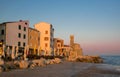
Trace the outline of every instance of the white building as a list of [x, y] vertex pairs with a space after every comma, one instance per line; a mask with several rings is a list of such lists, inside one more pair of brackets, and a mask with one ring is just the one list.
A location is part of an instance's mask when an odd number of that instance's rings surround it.
[[41, 22], [39, 23], [34, 25], [35, 29], [38, 29], [36, 30], [40, 31], [40, 46], [41, 50], [47, 51], [46, 52], [46, 53], [51, 55], [51, 53], [52, 53], [54, 48], [53, 43], [54, 33], [54, 29], [52, 25], [53, 24], [50, 24], [45, 22]]
[[24, 46], [28, 45], [28, 32], [29, 22], [28, 21], [24, 21], [20, 20], [21, 21], [9, 22], [5, 22], [0, 24], [0, 41], [2, 41], [5, 46], [9, 46], [11, 50], [11, 46], [13, 46], [17, 47], [17, 45], [20, 49], [26, 47]]

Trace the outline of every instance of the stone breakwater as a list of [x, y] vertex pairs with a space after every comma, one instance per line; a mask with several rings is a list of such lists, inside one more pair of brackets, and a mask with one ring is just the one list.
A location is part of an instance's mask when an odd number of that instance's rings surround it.
[[97, 56], [79, 56], [76, 60], [77, 62], [81, 62], [94, 63], [103, 63], [103, 61], [101, 57]]
[[32, 60], [27, 60], [29, 61], [25, 60], [19, 60], [13, 61], [5, 62], [2, 60], [0, 60], [0, 72], [7, 71], [14, 69], [24, 69], [29, 68], [34, 69], [34, 67], [46, 67], [47, 65], [56, 64], [62, 63], [64, 61], [80, 62], [93, 63], [101, 63], [104, 61], [100, 58], [102, 57], [96, 56], [80, 56], [74, 57], [70, 56], [67, 58], [62, 59], [58, 58], [48, 59], [43, 58]]
[[90, 63], [103, 63], [103, 59], [99, 56], [80, 56], [74, 57], [70, 56], [68, 59], [68, 61], [83, 62]]
[[4, 62], [2, 59], [0, 62], [0, 72], [9, 71], [13, 69], [24, 69], [28, 68], [35, 69], [33, 68], [38, 66], [39, 67], [44, 67], [51, 64], [57, 64], [62, 63], [62, 60], [58, 58], [51, 59], [47, 59], [41, 58], [42, 59], [38, 59], [29, 61], [24, 60], [16, 61]]

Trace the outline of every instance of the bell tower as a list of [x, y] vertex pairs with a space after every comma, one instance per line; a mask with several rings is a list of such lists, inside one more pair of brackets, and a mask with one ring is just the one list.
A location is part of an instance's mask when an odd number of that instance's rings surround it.
[[70, 47], [72, 47], [73, 49], [74, 43], [74, 35], [70, 35]]

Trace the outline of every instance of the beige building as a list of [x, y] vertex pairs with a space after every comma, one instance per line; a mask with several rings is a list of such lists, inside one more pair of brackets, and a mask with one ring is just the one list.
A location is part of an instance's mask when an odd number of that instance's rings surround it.
[[2, 41], [5, 46], [9, 46], [11, 50], [12, 45], [13, 46], [17, 47], [17, 45], [20, 49], [24, 49], [24, 47], [28, 45], [28, 32], [29, 22], [28, 21], [24, 21], [20, 20], [20, 21], [9, 22], [5, 22], [0, 24], [0, 41]]
[[38, 51], [39, 48], [40, 50], [40, 32], [37, 30], [29, 27], [28, 32], [28, 38], [29, 52], [30, 54], [34, 54], [35, 55]]
[[64, 45], [63, 50], [67, 52], [71, 51], [70, 50], [70, 46], [68, 45]]
[[40, 47], [43, 51], [47, 52], [45, 53], [51, 55], [52, 52], [53, 54], [53, 47], [54, 49], [53, 44], [54, 33], [54, 29], [52, 25], [53, 24], [50, 24], [45, 22], [41, 22], [39, 23], [34, 25], [35, 29], [38, 29], [36, 30], [40, 31]]
[[70, 54], [70, 46], [68, 45], [64, 45], [63, 50], [63, 52], [66, 54], [64, 55], [68, 57]]
[[64, 44], [64, 40], [63, 40], [59, 38], [54, 38], [54, 55], [61, 55], [61, 54], [63, 51]]
[[55, 56], [62, 56], [66, 57], [64, 56], [68, 57], [70, 53], [70, 46], [68, 45], [64, 45], [64, 40], [59, 38], [54, 38], [54, 52]]
[[78, 55], [83, 55], [83, 52], [81, 46], [80, 48], [80, 44], [76, 43], [74, 43], [74, 50], [77, 51], [77, 55], [80, 56]]
[[80, 44], [76, 43], [74, 43], [74, 35], [70, 35], [70, 45], [71, 51], [76, 52], [74, 53], [78, 53], [75, 55], [80, 56], [78, 55], [83, 55], [83, 52], [81, 46], [80, 48]]

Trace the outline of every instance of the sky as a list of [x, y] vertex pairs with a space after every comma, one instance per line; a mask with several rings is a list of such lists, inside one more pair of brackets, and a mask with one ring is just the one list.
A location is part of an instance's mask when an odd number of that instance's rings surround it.
[[0, 0], [0, 23], [8, 21], [14, 21], [25, 20], [29, 20], [30, 24], [30, 27], [33, 27], [34, 24], [41, 22], [47, 22], [53, 25], [54, 29], [55, 29], [54, 36], [55, 37], [63, 39], [65, 42], [65, 44], [69, 44], [69, 37], [71, 34], [74, 35], [75, 39], [75, 42], [80, 44], [84, 54], [87, 55], [120, 55], [120, 0]]

